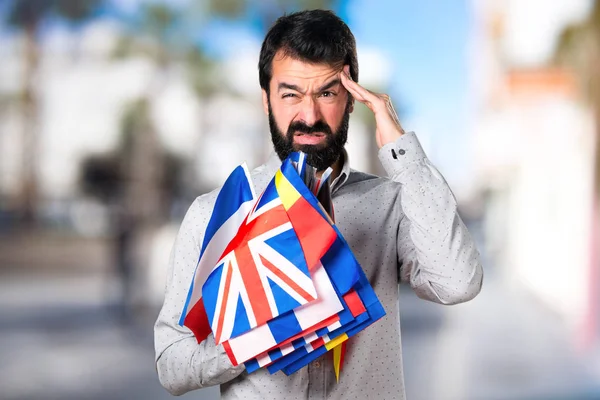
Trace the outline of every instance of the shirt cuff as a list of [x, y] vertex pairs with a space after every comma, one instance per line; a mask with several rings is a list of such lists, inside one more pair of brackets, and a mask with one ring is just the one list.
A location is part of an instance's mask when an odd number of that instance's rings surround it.
[[411, 131], [404, 134], [394, 142], [387, 144], [380, 148], [378, 155], [380, 161], [389, 177], [393, 177], [397, 175], [405, 168], [411, 164], [425, 161], [427, 157], [415, 133]]

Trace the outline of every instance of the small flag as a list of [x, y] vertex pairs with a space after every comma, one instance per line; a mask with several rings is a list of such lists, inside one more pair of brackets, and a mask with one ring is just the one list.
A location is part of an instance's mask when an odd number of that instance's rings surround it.
[[188, 327], [194, 334], [199, 344], [212, 332], [206, 313], [202, 296], [202, 287], [218, 261], [226, 247], [236, 234], [255, 202], [255, 195], [249, 172], [246, 165], [242, 164], [233, 170], [220, 190], [215, 201], [214, 207], [205, 232], [198, 261], [182, 313], [179, 324]]

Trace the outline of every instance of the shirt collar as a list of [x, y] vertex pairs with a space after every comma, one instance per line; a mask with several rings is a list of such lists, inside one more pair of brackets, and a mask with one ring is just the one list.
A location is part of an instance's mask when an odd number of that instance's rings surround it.
[[[349, 157], [346, 149], [343, 149], [342, 155], [344, 159], [341, 172], [333, 181], [331, 184], [331, 189], [332, 193], [338, 190], [348, 179], [350, 174], [350, 170]], [[272, 151], [265, 165], [265, 173], [269, 175], [269, 176], [273, 176], [280, 167], [282, 163], [276, 152]]]
[[348, 180], [350, 173], [350, 168], [349, 157], [347, 152], [344, 147], [342, 155], [344, 159], [342, 165], [342, 169], [339, 175], [335, 178], [331, 184], [331, 192], [333, 193], [343, 186], [344, 183]]

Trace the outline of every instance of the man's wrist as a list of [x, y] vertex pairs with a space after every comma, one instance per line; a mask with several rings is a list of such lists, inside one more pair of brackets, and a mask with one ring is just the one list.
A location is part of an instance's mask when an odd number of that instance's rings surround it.
[[409, 165], [423, 161], [427, 158], [415, 133], [411, 131], [402, 135], [392, 142], [388, 143], [380, 148], [378, 154], [381, 163], [389, 177], [393, 177], [397, 175]]
[[382, 144], [380, 148], [382, 148], [387, 145], [395, 142], [406, 133], [405, 132], [402, 128], [397, 132], [397, 134], [393, 136], [382, 141]]

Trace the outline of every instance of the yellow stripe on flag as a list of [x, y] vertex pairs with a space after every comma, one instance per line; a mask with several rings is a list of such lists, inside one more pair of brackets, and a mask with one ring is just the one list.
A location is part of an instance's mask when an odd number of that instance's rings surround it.
[[348, 339], [348, 337], [345, 333], [341, 335], [332, 340], [325, 344], [326, 349], [329, 350], [330, 350], [344, 342]]
[[340, 371], [341, 367], [342, 345], [348, 338], [347, 334], [343, 334], [325, 344], [327, 350], [333, 350], [333, 357], [334, 369], [336, 377], [336, 381], [340, 382], [339, 381]]
[[283, 174], [278, 170], [275, 176], [275, 186], [283, 205], [286, 210], [289, 210], [296, 201], [301, 197], [300, 193], [296, 190]]
[[336, 377], [336, 381], [339, 382], [340, 371], [341, 367], [341, 362], [342, 344], [340, 344], [333, 349], [333, 357], [334, 369]]

